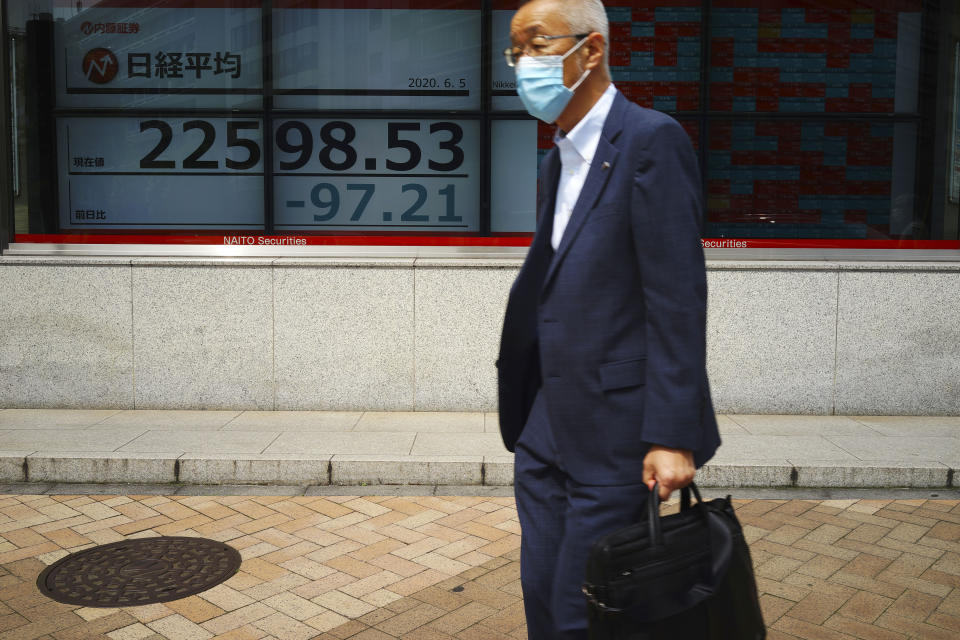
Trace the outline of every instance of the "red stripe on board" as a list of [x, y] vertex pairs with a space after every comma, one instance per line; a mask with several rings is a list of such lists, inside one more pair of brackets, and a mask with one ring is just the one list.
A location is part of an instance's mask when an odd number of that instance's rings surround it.
[[[167, 8], [171, 9], [194, 8], [216, 8], [220, 9], [241, 8], [261, 8], [261, 0], [114, 0], [82, 0], [83, 9], [130, 8]], [[77, 8], [77, 0], [54, 0], [54, 6], [58, 8]]]
[[[283, 235], [267, 235], [245, 232], [229, 233], [219, 232], [199, 235], [181, 235], [148, 233], [130, 234], [16, 234], [13, 241], [17, 243], [73, 244], [154, 244], [187, 245], [278, 246], [258, 244], [258, 239], [298, 239], [303, 241], [302, 245], [383, 246], [483, 246], [524, 247], [530, 244], [533, 235], [528, 233], [503, 234], [492, 237], [424, 235], [371, 235], [351, 234], [316, 236], [291, 234]], [[708, 249], [883, 249], [960, 251], [960, 241], [902, 240], [866, 240], [717, 238], [702, 240], [704, 247]], [[253, 238], [252, 242], [237, 244], [224, 240], [234, 238]]]
[[[202, 235], [115, 234], [16, 234], [13, 241], [17, 243], [73, 244], [145, 244], [243, 246], [278, 246], [257, 243], [259, 238], [278, 240], [282, 238], [304, 240], [300, 245], [393, 246], [529, 246], [533, 234], [507, 234], [491, 237], [419, 235], [364, 235], [310, 236], [293, 234], [281, 235], [266, 235], [240, 231]], [[252, 243], [235, 244], [224, 239], [242, 238], [254, 238]], [[291, 243], [283, 246], [298, 246]]]
[[860, 240], [798, 239], [757, 239], [751, 238], [743, 239], [722, 238], [718, 239], [702, 239], [703, 247], [709, 249], [778, 248], [793, 249], [802, 248], [817, 249], [872, 249], [941, 250], [960, 251], [960, 241], [902, 240]]
[[481, 11], [481, 0], [339, 0], [275, 0], [273, 7], [281, 9], [376, 9], [387, 10], [391, 9], [438, 10], [466, 10]]

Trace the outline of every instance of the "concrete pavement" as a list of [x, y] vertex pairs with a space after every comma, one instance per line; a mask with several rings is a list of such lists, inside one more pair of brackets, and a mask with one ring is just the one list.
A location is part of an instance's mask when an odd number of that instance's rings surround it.
[[[190, 485], [248, 484], [310, 486], [339, 485], [404, 485], [509, 486], [512, 482], [513, 456], [502, 447], [495, 413], [109, 410], [4, 409], [0, 411], [0, 483], [178, 483]], [[960, 468], [960, 417], [872, 416], [721, 415], [719, 421], [724, 443], [717, 455], [698, 475], [700, 485], [722, 487], [887, 487], [946, 488], [955, 486], [955, 470]]]

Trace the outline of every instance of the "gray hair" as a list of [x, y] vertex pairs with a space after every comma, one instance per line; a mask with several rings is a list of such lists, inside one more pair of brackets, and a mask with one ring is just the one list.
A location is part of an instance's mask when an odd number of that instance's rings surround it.
[[564, 16], [570, 28], [572, 33], [584, 33], [597, 32], [603, 35], [607, 48], [609, 48], [609, 24], [605, 8], [601, 0], [561, 0]]
[[563, 19], [567, 22], [570, 29], [569, 33], [576, 34], [598, 32], [603, 36], [605, 45], [603, 64], [607, 68], [610, 44], [609, 37], [609, 23], [605, 8], [602, 0], [555, 0], [556, 4], [560, 7]]

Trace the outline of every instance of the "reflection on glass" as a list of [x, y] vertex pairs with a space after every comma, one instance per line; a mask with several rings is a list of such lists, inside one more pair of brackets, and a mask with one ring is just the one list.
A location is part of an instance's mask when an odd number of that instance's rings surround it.
[[279, 108], [343, 109], [448, 109], [475, 110], [480, 108], [480, 1], [443, 0], [413, 9], [409, 2], [385, 0], [377, 3], [319, 2], [300, 0], [276, 0], [273, 17], [275, 50], [274, 67], [275, 105]]
[[[537, 180], [540, 161], [552, 145], [550, 138], [552, 128], [532, 119], [495, 121], [492, 125], [492, 161], [491, 230], [495, 232], [533, 232], [536, 228]], [[541, 149], [540, 129], [547, 130], [546, 143], [549, 147]]]

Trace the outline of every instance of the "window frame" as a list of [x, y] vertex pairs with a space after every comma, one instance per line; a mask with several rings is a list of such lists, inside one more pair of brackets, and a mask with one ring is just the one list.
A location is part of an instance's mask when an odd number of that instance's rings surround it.
[[[468, 234], [429, 232], [419, 235], [408, 232], [308, 232], [303, 235], [327, 239], [292, 253], [290, 247], [266, 247], [270, 255], [303, 255], [305, 251], [326, 254], [329, 246], [349, 244], [356, 251], [397, 252], [399, 247], [434, 246], [433, 254], [450, 253], [439, 247], [474, 246], [473, 252], [522, 254], [533, 233], [493, 233], [491, 205], [492, 122], [532, 118], [522, 111], [494, 111], [492, 107], [493, 21], [494, 0], [480, 0], [480, 109], [455, 111], [276, 109], [273, 103], [274, 1], [262, 0], [261, 23], [263, 90], [260, 110], [176, 109], [123, 110], [123, 116], [251, 118], [262, 122], [263, 156], [264, 230], [249, 233], [267, 236], [300, 235], [300, 231], [276, 231], [274, 205], [273, 123], [276, 119], [289, 117], [373, 119], [411, 119], [450, 118], [480, 121], [479, 229]], [[929, 99], [922, 89], [916, 114], [831, 114], [812, 112], [764, 112], [710, 111], [710, 23], [713, 7], [711, 0], [701, 0], [699, 107], [698, 111], [666, 111], [672, 118], [697, 122], [699, 133], [698, 159], [705, 194], [709, 178], [708, 155], [711, 124], [722, 121], [749, 122], [784, 120], [833, 122], [859, 120], [892, 124], [903, 122], [915, 123], [918, 130], [916, 176], [917, 194], [936, 193], [934, 186], [936, 162], [933, 153], [922, 153], [922, 131], [931, 130], [927, 137], [935, 137], [939, 96], [951, 90], [936, 81], [942, 77], [942, 53], [922, 46], [920, 83], [932, 84], [933, 98]], [[211, 243], [140, 244], [120, 242], [92, 243], [91, 238], [130, 235], [126, 229], [104, 229], [92, 234], [57, 231], [51, 242], [18, 241], [15, 229], [11, 175], [9, 56], [6, 45], [0, 55], [3, 72], [2, 113], [8, 134], [0, 145], [0, 188], [8, 205], [0, 219], [0, 252], [93, 255], [111, 254], [134, 255], [149, 253], [209, 255], [259, 255], [262, 247], [222, 246], [211, 242], [225, 234], [239, 233], [232, 230], [202, 234], [199, 238], [210, 237]], [[960, 241], [826, 241], [820, 244], [803, 238], [754, 242], [762, 248], [706, 248], [707, 256], [733, 259], [842, 260], [879, 259], [960, 260]], [[922, 3], [922, 34], [935, 25], [939, 44], [944, 33], [949, 34], [934, 10], [950, 11], [926, 2]], [[82, 109], [55, 107], [49, 117], [103, 117], [121, 113], [115, 109]], [[191, 235], [188, 230], [151, 230], [150, 237]], [[7, 34], [7, 1], [2, 0], [2, 32]], [[833, 246], [860, 243], [864, 248]], [[65, 236], [78, 236], [76, 242], [65, 242]], [[897, 248], [912, 245], [921, 248]]]

